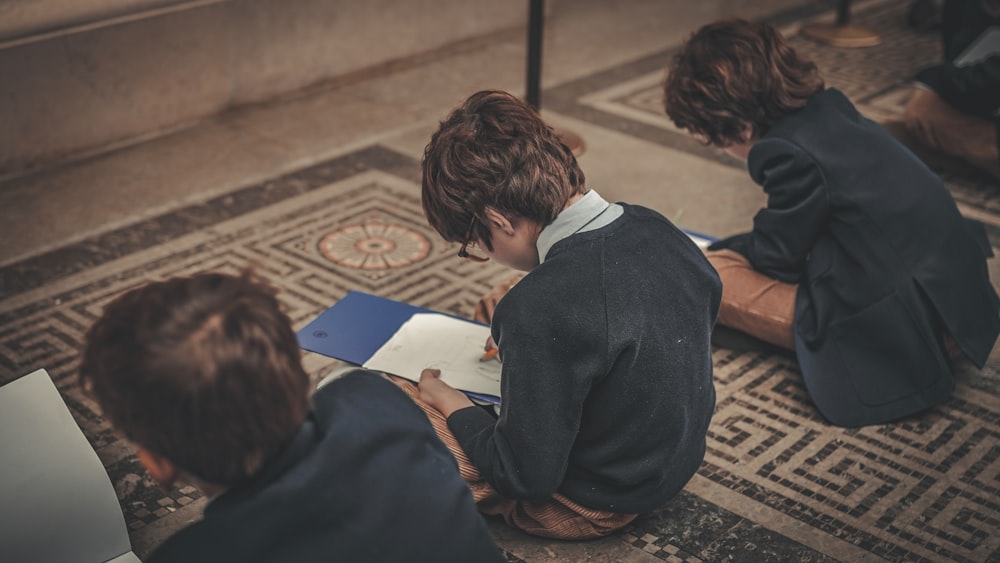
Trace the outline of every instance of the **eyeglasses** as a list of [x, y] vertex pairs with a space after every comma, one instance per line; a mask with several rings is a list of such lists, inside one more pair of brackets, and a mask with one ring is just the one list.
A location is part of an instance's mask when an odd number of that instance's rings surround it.
[[476, 219], [474, 214], [468, 228], [462, 245], [458, 252], [459, 257], [475, 262], [483, 263], [489, 260], [489, 256], [484, 256], [481, 250], [473, 239], [473, 230]]

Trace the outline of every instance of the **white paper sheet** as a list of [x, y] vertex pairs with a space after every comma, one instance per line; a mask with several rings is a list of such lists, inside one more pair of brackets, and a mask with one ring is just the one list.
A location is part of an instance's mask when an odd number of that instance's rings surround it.
[[688, 232], [686, 233], [689, 237], [699, 248], [704, 249], [711, 245], [713, 241], [704, 237], [693, 234], [693, 233]]
[[955, 58], [954, 63], [956, 66], [961, 67], [978, 63], [993, 55], [1000, 53], [1000, 26], [992, 26], [976, 38], [960, 55]]
[[103, 465], [77, 424], [46, 371], [39, 370], [0, 387], [0, 451], [3, 458], [0, 470], [0, 561], [66, 562], [97, 563], [107, 561], [139, 561], [132, 552], [126, 526], [116, 494]]
[[489, 327], [441, 314], [421, 313], [412, 316], [365, 364], [365, 368], [385, 372], [418, 382], [421, 371], [426, 368], [440, 369], [442, 380], [458, 390], [500, 397], [501, 363], [495, 360], [479, 361], [484, 352], [484, 345], [490, 335]]

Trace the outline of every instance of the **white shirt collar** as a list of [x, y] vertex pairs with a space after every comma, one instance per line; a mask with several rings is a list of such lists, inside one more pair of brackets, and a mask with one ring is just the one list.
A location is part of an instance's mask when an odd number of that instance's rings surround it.
[[599, 195], [595, 190], [591, 189], [584, 194], [580, 199], [560, 212], [552, 223], [542, 229], [536, 242], [540, 264], [544, 260], [552, 246], [561, 240], [573, 234], [596, 229], [605, 226], [619, 217], [623, 212], [622, 206], [615, 204], [610, 204]]

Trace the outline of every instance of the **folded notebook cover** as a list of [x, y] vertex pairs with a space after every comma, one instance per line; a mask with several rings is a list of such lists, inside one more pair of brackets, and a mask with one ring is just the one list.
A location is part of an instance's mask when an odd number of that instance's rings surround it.
[[[299, 345], [303, 349], [364, 367], [372, 357], [415, 313], [430, 313], [452, 317], [469, 323], [480, 324], [464, 318], [357, 291], [351, 291], [297, 333]], [[474, 398], [491, 403], [498, 403], [500, 397], [465, 391]]]

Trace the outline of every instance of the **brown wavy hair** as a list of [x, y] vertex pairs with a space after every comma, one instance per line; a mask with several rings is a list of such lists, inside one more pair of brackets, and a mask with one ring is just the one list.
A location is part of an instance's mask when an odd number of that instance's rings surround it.
[[765, 134], [775, 122], [803, 107], [810, 97], [824, 89], [824, 82], [813, 62], [798, 55], [778, 31], [770, 25], [738, 19], [728, 19], [709, 24], [692, 34], [668, 66], [664, 86], [664, 105], [667, 114], [678, 128], [684, 129], [713, 146], [722, 147], [749, 142]]
[[295, 435], [308, 414], [310, 381], [300, 362], [301, 353], [289, 319], [281, 310], [272, 287], [252, 279], [248, 271], [239, 276], [210, 272], [151, 283], [127, 292], [110, 302], [86, 335], [78, 377], [84, 389], [98, 404], [114, 428], [134, 443], [170, 460], [175, 466], [208, 483], [232, 485], [250, 476], [269, 458], [281, 451]]
[[422, 204], [428, 223], [448, 242], [463, 242], [472, 224], [473, 237], [493, 250], [483, 212], [488, 206], [509, 218], [516, 216], [536, 222], [543, 227], [551, 223], [573, 195], [585, 191], [585, 177], [571, 151], [530, 105], [509, 93], [496, 90], [483, 90], [472, 95], [443, 121], [425, 149], [422, 161]]

